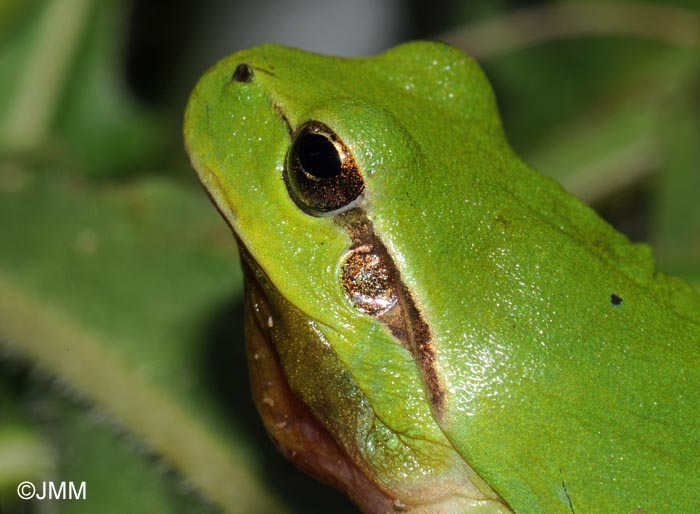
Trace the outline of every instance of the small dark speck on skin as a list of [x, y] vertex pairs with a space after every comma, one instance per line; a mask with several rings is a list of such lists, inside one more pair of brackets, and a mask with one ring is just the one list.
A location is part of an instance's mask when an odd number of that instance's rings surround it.
[[494, 218], [495, 222], [503, 226], [504, 227], [508, 227], [510, 224], [510, 222], [511, 221], [499, 214], [497, 214]]
[[621, 305], [623, 301], [621, 297], [620, 297], [614, 293], [612, 293], [610, 297], [611, 303], [613, 306], [617, 306]]

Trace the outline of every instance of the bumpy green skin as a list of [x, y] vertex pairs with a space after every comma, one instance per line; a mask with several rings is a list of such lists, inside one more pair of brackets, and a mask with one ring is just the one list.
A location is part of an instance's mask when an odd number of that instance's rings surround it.
[[[347, 450], [383, 487], [408, 501], [433, 492], [441, 477], [458, 482], [466, 473], [487, 499], [496, 493], [518, 513], [655, 512], [691, 512], [700, 508], [700, 298], [682, 281], [656, 273], [648, 246], [631, 244], [586, 206], [515, 157], [504, 138], [491, 89], [476, 63], [455, 49], [434, 43], [408, 43], [373, 58], [346, 59], [316, 55], [268, 44], [232, 55], [212, 68], [195, 89], [186, 116], [186, 141], [193, 163], [226, 218], [279, 293], [315, 323], [345, 374], [332, 393], [319, 401], [312, 369], [297, 371], [290, 384]], [[396, 342], [382, 323], [350, 306], [340, 287], [339, 264], [351, 240], [331, 217], [313, 217], [300, 211], [290, 198], [281, 175], [290, 135], [282, 114], [293, 128], [312, 118], [330, 126], [351, 149], [364, 175], [366, 190], [362, 206], [388, 250], [431, 331], [436, 370], [446, 400], [439, 412], [431, 411], [426, 387], [408, 350]], [[503, 505], [487, 501], [469, 506], [446, 506], [440, 512], [505, 512]], [[252, 83], [230, 81], [235, 67], [245, 61], [256, 71]], [[465, 461], [480, 477], [459, 466]], [[613, 306], [612, 294], [623, 300]]]

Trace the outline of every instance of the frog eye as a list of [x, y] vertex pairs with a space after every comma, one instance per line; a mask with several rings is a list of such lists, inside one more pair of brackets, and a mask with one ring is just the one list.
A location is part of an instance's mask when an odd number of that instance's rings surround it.
[[297, 129], [292, 137], [292, 143], [288, 152], [285, 173], [286, 184], [290, 195], [301, 209], [309, 214], [317, 216], [335, 215], [355, 207], [364, 189], [364, 181], [355, 160], [348, 148], [328, 126], [316, 121], [309, 121]]

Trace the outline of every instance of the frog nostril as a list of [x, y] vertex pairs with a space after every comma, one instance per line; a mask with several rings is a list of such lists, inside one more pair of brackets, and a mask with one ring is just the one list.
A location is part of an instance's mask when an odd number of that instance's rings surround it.
[[245, 63], [240, 63], [236, 68], [232, 76], [232, 80], [234, 81], [246, 83], [253, 81], [253, 71], [252, 67]]

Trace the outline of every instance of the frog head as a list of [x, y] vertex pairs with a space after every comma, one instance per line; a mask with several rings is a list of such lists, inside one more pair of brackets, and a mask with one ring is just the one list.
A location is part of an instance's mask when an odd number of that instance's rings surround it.
[[450, 177], [451, 155], [470, 152], [498, 155], [505, 144], [490, 87], [476, 63], [456, 49], [437, 43], [419, 42], [400, 46], [376, 57], [347, 59], [317, 55], [274, 45], [259, 46], [227, 57], [207, 72], [192, 94], [185, 118], [185, 142], [193, 165], [215, 204], [236, 235], [246, 273], [247, 343], [254, 395], [266, 427], [283, 452], [300, 467], [346, 491], [367, 512], [465, 512], [504, 512], [508, 510], [491, 488], [467, 464], [444, 435], [434, 414], [445, 410], [443, 383], [434, 365], [428, 324], [411, 282], [426, 280], [402, 252], [403, 241], [414, 231], [431, 231], [435, 202], [457, 177]]

